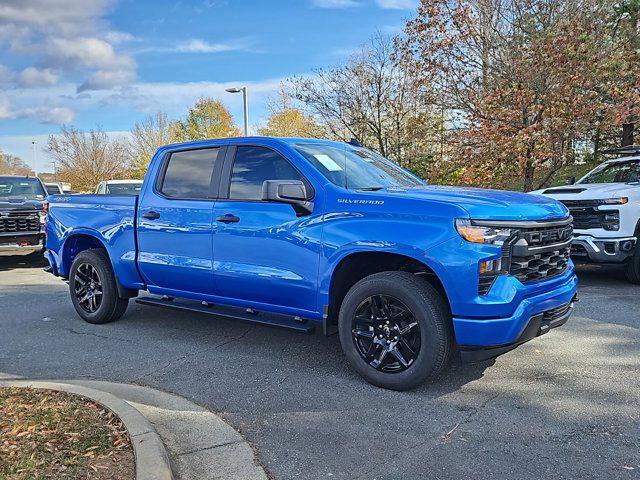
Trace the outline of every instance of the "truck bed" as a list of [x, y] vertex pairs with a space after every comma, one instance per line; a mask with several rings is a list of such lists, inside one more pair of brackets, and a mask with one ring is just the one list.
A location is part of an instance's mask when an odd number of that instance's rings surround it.
[[50, 253], [56, 256], [55, 262], [62, 276], [67, 276], [71, 265], [66, 255], [75, 247], [75, 242], [88, 242], [95, 241], [81, 235], [88, 235], [99, 238], [110, 253], [113, 266], [119, 281], [124, 285], [135, 285], [142, 284], [136, 266], [136, 250], [135, 222], [138, 196], [96, 195], [54, 195], [49, 198], [49, 212], [46, 243]]

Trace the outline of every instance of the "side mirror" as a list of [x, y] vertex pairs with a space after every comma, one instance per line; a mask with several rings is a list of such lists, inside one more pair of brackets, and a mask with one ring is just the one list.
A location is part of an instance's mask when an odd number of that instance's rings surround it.
[[262, 199], [266, 201], [270, 201], [282, 203], [286, 203], [292, 205], [298, 216], [309, 215], [313, 210], [313, 204], [309, 199], [309, 193], [304, 182], [297, 180], [267, 180], [263, 182], [262, 193]]
[[576, 179], [575, 176], [568, 176], [567, 179], [566, 183], [567, 185], [571, 185], [575, 184]]

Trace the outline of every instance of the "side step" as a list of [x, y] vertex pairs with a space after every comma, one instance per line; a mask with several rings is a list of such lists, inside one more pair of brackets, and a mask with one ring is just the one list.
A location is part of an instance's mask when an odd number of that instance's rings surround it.
[[158, 297], [142, 297], [134, 300], [139, 304], [166, 308], [190, 312], [202, 313], [217, 316], [237, 319], [269, 326], [292, 330], [303, 333], [309, 334], [314, 331], [314, 327], [308, 324], [306, 320], [296, 317], [258, 312], [251, 309], [246, 309], [216, 305], [199, 303], [195, 301], [186, 300], [182, 303], [172, 299], [166, 299]]

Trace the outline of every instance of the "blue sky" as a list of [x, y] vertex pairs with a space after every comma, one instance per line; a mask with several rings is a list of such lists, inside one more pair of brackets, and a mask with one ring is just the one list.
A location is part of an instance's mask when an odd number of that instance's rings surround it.
[[134, 122], [158, 110], [166, 111], [172, 117], [179, 117], [200, 96], [211, 96], [223, 100], [231, 110], [239, 125], [242, 120], [241, 96], [224, 93], [226, 87], [249, 85], [250, 124], [254, 126], [264, 121], [268, 99], [274, 97], [282, 80], [341, 62], [360, 47], [377, 31], [393, 34], [400, 32], [406, 19], [413, 16], [419, 0], [203, 0], [170, 2], [143, 0], [0, 0], [0, 150], [15, 154], [32, 164], [31, 141], [36, 139], [39, 170], [51, 170], [43, 148], [47, 138], [64, 124], [84, 129], [99, 127], [115, 136], [124, 134]]

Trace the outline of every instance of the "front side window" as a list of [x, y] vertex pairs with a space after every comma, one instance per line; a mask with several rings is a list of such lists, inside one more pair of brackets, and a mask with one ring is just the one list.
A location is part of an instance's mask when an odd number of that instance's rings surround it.
[[351, 189], [369, 189], [373, 190], [391, 187], [412, 187], [425, 184], [422, 180], [385, 157], [365, 148], [348, 145], [312, 143], [301, 142], [294, 144], [297, 151], [313, 164], [327, 179], [336, 185]]
[[218, 159], [220, 148], [212, 148], [173, 152], [169, 159], [160, 191], [167, 197], [187, 199], [204, 199], [211, 198], [211, 182], [215, 163]]
[[265, 180], [303, 180], [300, 174], [286, 159], [276, 152], [268, 148], [253, 146], [241, 146], [237, 149], [232, 172], [229, 199], [252, 200], [262, 200], [262, 188]]
[[606, 164], [595, 169], [581, 180], [577, 183], [587, 184], [600, 183], [623, 183], [640, 182], [640, 161], [635, 161], [623, 162], [610, 164]]

